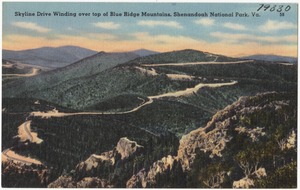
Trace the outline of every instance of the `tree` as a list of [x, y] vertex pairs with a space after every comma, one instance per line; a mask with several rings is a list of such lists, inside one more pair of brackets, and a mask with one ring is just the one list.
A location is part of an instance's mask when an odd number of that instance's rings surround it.
[[205, 178], [204, 180], [203, 178], [203, 182], [207, 187], [212, 188], [220, 188], [223, 183], [224, 183], [226, 175], [227, 172], [225, 171], [224, 164], [220, 163], [210, 164], [207, 168], [207, 174]]
[[258, 151], [254, 150], [251, 150], [247, 149], [249, 150], [241, 151], [235, 156], [235, 161], [236, 159], [237, 163], [241, 169], [242, 169], [245, 176], [246, 177], [250, 176], [253, 172], [257, 171], [259, 163], [261, 159], [262, 154], [261, 154], [259, 150]]

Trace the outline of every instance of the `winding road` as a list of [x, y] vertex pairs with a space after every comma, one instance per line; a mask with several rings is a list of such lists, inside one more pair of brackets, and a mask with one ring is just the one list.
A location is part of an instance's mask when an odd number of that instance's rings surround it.
[[238, 82], [236, 81], [230, 81], [232, 82], [224, 83], [201, 83], [197, 84], [194, 88], [188, 88], [184, 90], [173, 92], [171, 92], [159, 95], [152, 96], [146, 97], [150, 100], [146, 101], [144, 99], [144, 102], [140, 105], [132, 109], [133, 110], [118, 112], [83, 112], [69, 113], [59, 112], [58, 110], [54, 109], [52, 111], [44, 112], [39, 111], [33, 112], [31, 112], [31, 116], [46, 118], [55, 117], [73, 116], [76, 115], [111, 115], [126, 114], [131, 113], [137, 111], [143, 107], [152, 103], [156, 99], [160, 99], [166, 97], [177, 97], [190, 95], [197, 92], [200, 89], [206, 87], [215, 88], [225, 86], [234, 85]]
[[2, 76], [7, 77], [29, 77], [34, 76], [38, 74], [39, 69], [35, 68], [32, 68], [32, 71], [30, 73], [22, 74], [2, 74]]
[[41, 165], [41, 162], [37, 160], [17, 154], [9, 148], [7, 149], [5, 149], [2, 153], [2, 162], [6, 160], [10, 160], [21, 163], [28, 165], [34, 164]]
[[[235, 85], [238, 81], [232, 81], [225, 83], [198, 83], [195, 87], [177, 91], [175, 92], [170, 92], [158, 95], [152, 96], [148, 96], [148, 101], [139, 97], [137, 98], [143, 101], [142, 103], [136, 107], [128, 111], [114, 112], [84, 112], [68, 113], [60, 112], [55, 108], [52, 110], [47, 112], [35, 111], [31, 112], [29, 116], [46, 118], [55, 117], [59, 117], [79, 115], [107, 115], [126, 114], [130, 113], [135, 112], [148, 105], [152, 104], [155, 100], [167, 97], [176, 97], [187, 96], [197, 92], [200, 89], [206, 87], [215, 88], [224, 86]], [[10, 149], [7, 149], [2, 152], [2, 162], [5, 158], [7, 160], [11, 160], [22, 163], [31, 165], [32, 164], [41, 164], [41, 162], [37, 160], [19, 155]], [[185, 63], [151, 64], [143, 64], [142, 66], [148, 67], [165, 66], [170, 66], [168, 65], [177, 66], [181, 66], [203, 64], [217, 64], [240, 63], [250, 62], [248, 61], [226, 62], [215, 62], [218, 58], [216, 55], [216, 59], [212, 62], [207, 62]], [[33, 136], [30, 127], [31, 121], [26, 121], [19, 127], [23, 127], [27, 137], [23, 139], [29, 139], [30, 143], [35, 141], [38, 143], [42, 142], [42, 140], [38, 138], [36, 133], [36, 140]], [[8, 74], [3, 76], [20, 76], [27, 77], [36, 75], [38, 73], [38, 69], [33, 68], [32, 72], [27, 74]], [[178, 78], [191, 79], [195, 76], [185, 75], [181, 75], [169, 74], [169, 78]], [[156, 71], [152, 68], [151, 70], [147, 70], [142, 68], [136, 68], [143, 72], [146, 72], [152, 75], [157, 75]]]
[[23, 126], [24, 129], [28, 138], [29, 138], [29, 141], [32, 142], [33, 140], [33, 136], [31, 135], [31, 131], [26, 127], [30, 126], [31, 122], [32, 121], [28, 121], [24, 123], [22, 124], [24, 125], [19, 126], [22, 127]]
[[[26, 157], [18, 154], [13, 151], [12, 148], [7, 148], [9, 149], [5, 149], [2, 153], [2, 161], [9, 160], [13, 160], [11, 161], [22, 163], [28, 165], [35, 164], [39, 165], [42, 164], [41, 162], [35, 159], [29, 158], [31, 157]], [[31, 142], [38, 143], [42, 142], [42, 140], [38, 138], [34, 139], [34, 138], [30, 129], [31, 121], [27, 121], [25, 122], [19, 126], [19, 138], [22, 139], [21, 142], [24, 142], [28, 140]], [[25, 134], [22, 133], [25, 132]]]
[[[236, 81], [230, 81], [232, 82], [222, 83], [201, 83], [197, 84], [194, 88], [187, 88], [187, 89], [174, 92], [171, 92], [159, 95], [152, 96], [146, 97], [150, 100], [146, 101], [144, 99], [143, 103], [136, 107], [132, 109], [127, 111], [115, 112], [84, 112], [68, 113], [60, 112], [54, 108], [53, 110], [47, 112], [35, 111], [30, 113], [31, 116], [38, 117], [46, 118], [55, 117], [59, 117], [79, 115], [109, 115], [126, 114], [131, 113], [137, 111], [143, 107], [152, 103], [155, 99], [159, 99], [165, 97], [177, 97], [191, 95], [189, 94], [195, 93], [200, 89], [206, 87], [214, 88], [219, 87], [225, 86], [234, 85], [238, 82]], [[214, 61], [206, 62], [199, 62], [177, 63], [173, 63], [151, 64], [141, 64], [141, 66], [149, 67], [166, 66], [185, 66], [189, 65], [210, 64], [237, 64], [242, 63], [253, 62], [253, 60], [246, 60], [230, 62], [215, 62], [218, 58], [218, 56], [214, 55], [208, 55], [211, 56], [215, 56], [215, 60]], [[173, 74], [165, 74], [168, 76], [172, 78], [176, 77], [181, 78], [190, 79], [194, 78], [194, 76], [186, 75], [181, 74], [181, 75], [176, 76]], [[152, 70], [147, 70], [143, 68], [138, 67], [134, 67], [137, 69], [141, 71], [142, 72], [150, 73], [153, 75], [157, 75], [156, 71], [152, 68], [150, 69]], [[137, 97], [140, 99], [142, 98]]]
[[19, 126], [18, 133], [19, 133], [18, 136], [19, 137], [21, 142], [26, 142], [28, 139], [31, 143], [35, 143], [40, 144], [43, 140], [39, 138], [38, 137], [37, 133], [36, 132], [32, 132], [31, 129], [31, 120], [25, 122]]
[[198, 65], [215, 64], [237, 64], [253, 62], [255, 60], [243, 60], [241, 61], [225, 62], [218, 62], [214, 61], [206, 62], [195, 62], [179, 63], [168, 63], [152, 64], [141, 64], [141, 66], [148, 67], [152, 67], [169, 66], [183, 66], [194, 65]]

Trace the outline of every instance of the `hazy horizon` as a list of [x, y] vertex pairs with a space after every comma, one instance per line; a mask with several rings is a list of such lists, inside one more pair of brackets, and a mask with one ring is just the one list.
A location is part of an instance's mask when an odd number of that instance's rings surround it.
[[[176, 50], [166, 51], [162, 52], [150, 49], [144, 48], [130, 50], [126, 51], [127, 50], [121, 51], [111, 51], [99, 50], [95, 50], [79, 46], [71, 45], [63, 45], [61, 46], [52, 46], [54, 47], [48, 46], [43, 46], [35, 48], [27, 49], [16, 50], [4, 49], [2, 50], [13, 51], [22, 51], [38, 49], [43, 48], [53, 48], [68, 47], [72, 46], [73, 47], [77, 47], [86, 49], [90, 50], [95, 51], [98, 53], [101, 52], [112, 53], [116, 53], [129, 52], [141, 50], [146, 50], [155, 52], [160, 53], [164, 53], [174, 51], [186, 50], [184, 49], [180, 49]], [[299, 56], [288, 56], [277, 54], [245, 54], [243, 55], [232, 56], [230, 57], [237, 58], [244, 57], [248, 56], [261, 55], [280, 56], [289, 57], [297, 58]], [[222, 55], [220, 54], [216, 52], [209, 52], [207, 53], [217, 54]], [[221, 54], [225, 56], [227, 56], [229, 55]], [[197, 48], [197, 51], [201, 51], [203, 50], [198, 50]], [[191, 48], [187, 48], [185, 49], [189, 49]], [[193, 50], [195, 50], [194, 48]]]
[[[284, 12], [284, 17], [277, 12], [259, 11], [260, 17], [250, 15], [260, 7], [258, 3], [244, 4], [228, 3], [224, 4], [208, 3], [117, 3], [97, 3], [49, 3], [3, 2], [3, 49], [12, 50], [18, 50], [33, 49], [41, 47], [56, 47], [69, 45], [78, 46], [96, 51], [119, 52], [130, 51], [138, 49], [148, 49], [153, 51], [164, 52], [186, 49], [191, 49], [234, 57], [238, 57], [259, 54], [268, 54], [297, 57], [297, 4], [283, 4], [292, 7], [289, 11]], [[125, 12], [138, 14], [142, 12], [153, 13], [198, 13], [204, 15], [199, 17], [153, 16], [124, 16]], [[92, 12], [113, 15], [119, 13], [123, 16], [78, 16], [78, 13], [94, 13]], [[210, 12], [226, 14], [233, 13], [233, 17], [210, 16]], [[68, 15], [76, 12], [77, 16], [53, 16], [57, 10]], [[250, 14], [246, 17], [234, 15], [238, 12]], [[36, 16], [27, 16], [34, 12]], [[45, 16], [46, 12], [52, 16]], [[38, 11], [41, 16], [37, 16]]]

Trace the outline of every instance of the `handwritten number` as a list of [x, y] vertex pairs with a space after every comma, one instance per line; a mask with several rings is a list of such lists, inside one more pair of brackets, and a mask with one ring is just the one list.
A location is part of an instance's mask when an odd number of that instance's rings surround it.
[[259, 11], [263, 6], [264, 8], [264, 4], [260, 4], [261, 6], [256, 10]]
[[277, 5], [263, 4], [259, 4], [260, 7], [256, 10], [258, 11], [263, 10], [263, 11], [267, 11], [269, 9], [270, 12], [274, 12], [276, 10], [278, 12], [282, 12], [284, 10], [286, 12], [290, 10], [291, 8], [291, 6], [289, 5], [286, 6], [282, 5]]
[[270, 5], [265, 5], [264, 8], [265, 8], [264, 11], [265, 11], [270, 8]]
[[291, 8], [292, 7], [288, 5], [285, 9], [285, 11], [289, 11]]
[[270, 9], [270, 13], [271, 12], [275, 11], [276, 5], [275, 5]]
[[279, 5], [279, 9], [278, 7], [277, 12], [281, 12], [283, 7], [283, 5]]

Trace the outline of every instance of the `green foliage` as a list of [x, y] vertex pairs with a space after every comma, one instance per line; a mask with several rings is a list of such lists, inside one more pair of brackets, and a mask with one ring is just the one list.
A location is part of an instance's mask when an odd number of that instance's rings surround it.
[[[129, 62], [136, 56], [128, 55], [107, 55], [103, 53], [98, 54], [91, 59], [83, 60], [70, 66], [29, 78], [5, 83], [3, 87], [3, 97], [31, 97], [35, 99], [3, 99], [3, 107], [7, 110], [3, 112], [2, 135], [2, 149], [17, 145], [11, 138], [17, 134], [18, 126], [24, 122], [32, 110], [47, 111], [56, 108], [62, 112], [74, 112], [78, 110], [123, 111], [129, 110], [143, 103], [142, 99], [147, 100], [147, 96], [151, 96], [190, 88], [201, 82], [212, 83], [221, 81], [226, 82], [234, 80], [239, 81], [236, 85], [217, 88], [203, 88], [191, 95], [177, 98], [167, 97], [157, 100], [135, 112], [129, 114], [111, 115], [81, 115], [47, 119], [37, 118], [27, 118], [32, 120], [32, 130], [38, 133], [39, 138], [44, 140], [41, 145], [31, 144], [25, 147], [15, 146], [15, 151], [24, 155], [29, 155], [42, 161], [51, 169], [51, 181], [63, 173], [69, 173], [80, 161], [84, 161], [92, 154], [98, 154], [113, 149], [121, 137], [126, 137], [137, 142], [145, 147], [145, 152], [137, 157], [129, 159], [125, 162], [119, 160], [114, 167], [107, 163], [101, 168], [97, 168], [89, 173], [83, 173], [75, 175], [78, 180], [86, 176], [94, 176], [103, 177], [120, 187], [124, 187], [126, 181], [135, 173], [144, 168], [147, 170], [153, 162], [167, 155], [176, 155], [179, 143], [178, 139], [196, 128], [204, 126], [217, 111], [232, 103], [242, 96], [254, 95], [260, 92], [274, 91], [291, 93], [271, 93], [248, 98], [238, 109], [244, 107], [263, 108], [249, 113], [244, 111], [231, 110], [230, 117], [230, 125], [226, 135], [233, 138], [226, 143], [226, 147], [222, 152], [222, 157], [209, 158], [208, 154], [198, 152], [190, 172], [187, 174], [183, 172], [180, 163], [176, 163], [174, 167], [165, 173], [158, 175], [156, 187], [207, 187], [217, 183], [214, 177], [219, 173], [225, 176], [219, 187], [232, 187], [232, 182], [240, 179], [245, 176], [239, 165], [242, 162], [263, 167], [267, 170], [267, 177], [254, 181], [258, 187], [295, 187], [296, 155], [295, 149], [287, 150], [281, 150], [278, 146], [278, 141], [288, 137], [291, 130], [297, 131], [297, 66], [287, 66], [256, 61], [252, 63], [234, 64], [213, 64], [193, 65], [182, 67], [172, 66], [154, 67], [158, 75], [152, 76], [141, 72], [133, 67], [143, 64], [192, 62], [197, 61], [212, 61], [216, 58], [205, 53], [191, 50], [184, 50], [177, 52], [170, 52], [136, 59]], [[260, 136], [254, 141], [245, 133], [240, 134], [234, 129], [240, 126], [250, 129], [263, 128], [264, 136]], [[169, 79], [166, 74], [172, 73], [192, 75], [198, 78], [192, 81], [179, 81]], [[278, 109], [271, 106], [272, 102], [285, 100], [290, 102]], [[238, 59], [219, 56], [217, 61], [234, 61]], [[226, 114], [219, 117], [221, 122], [226, 118]], [[40, 105], [35, 105], [36, 98], [40, 99]], [[236, 115], [236, 121], [232, 116]]]
[[30, 73], [32, 68], [28, 68], [20, 69], [16, 67], [9, 68], [3, 67], [2, 68], [2, 73], [5, 74], [25, 74]]
[[195, 65], [191, 65], [183, 67], [169, 66], [165, 66], [157, 68], [158, 71], [175, 71], [183, 73], [188, 73], [195, 76], [218, 78], [229, 79], [227, 78], [252, 79], [257, 79], [265, 81], [269, 81], [296, 82], [297, 80], [297, 67], [296, 65], [288, 67], [278, 64], [274, 64], [262, 63], [257, 61], [252, 63], [234, 64], [211, 64]]
[[[129, 62], [129, 63], [140, 64], [147, 64], [166, 63], [177, 63], [188, 62], [207, 61], [211, 61], [215, 60], [215, 56], [206, 56], [208, 55], [204, 52], [188, 49], [185, 50], [177, 51], [162, 53], [149, 56], [141, 57]], [[236, 59], [223, 56], [219, 55], [215, 55], [219, 56], [218, 61], [232, 61], [236, 60]]]
[[[99, 154], [105, 151], [111, 150], [114, 148], [121, 137], [127, 137], [131, 140], [137, 141], [140, 144], [145, 147], [145, 152], [143, 157], [135, 161], [135, 166], [134, 171], [138, 171], [144, 167], [144, 161], [151, 163], [169, 154], [175, 154], [179, 143], [177, 138], [170, 133], [160, 136], [156, 136], [146, 132], [138, 127], [136, 127], [114, 117], [110, 116], [71, 116], [73, 117], [53, 118], [46, 119], [37, 118], [33, 118], [31, 128], [38, 133], [38, 137], [44, 140], [42, 144], [31, 144], [26, 147], [15, 148], [15, 151], [24, 155], [31, 155], [31, 157], [36, 158], [46, 164], [50, 169], [54, 180], [65, 171], [70, 172], [80, 162], [85, 160], [92, 154]], [[17, 123], [17, 114], [13, 117], [5, 116], [5, 125], [3, 125], [3, 136], [5, 140], [3, 144], [4, 148], [12, 147], [11, 138], [17, 134], [17, 127], [24, 121], [23, 117], [19, 118]], [[127, 165], [128, 170], [122, 170], [122, 176], [125, 172], [127, 174], [124, 179], [128, 180], [133, 173], [133, 162], [131, 165]], [[106, 175], [115, 169], [108, 167], [95, 176]], [[119, 181], [124, 185], [125, 181]], [[116, 174], [112, 176], [116, 179]], [[9, 126], [15, 126], [14, 128]]]
[[[296, 97], [294, 93], [272, 93], [259, 95], [245, 99], [244, 105], [237, 108], [232, 108], [231, 112], [236, 116], [237, 120], [232, 120], [226, 133], [233, 138], [226, 144], [226, 148], [222, 152], [222, 157], [209, 158], [208, 154], [198, 152], [195, 160], [188, 175], [188, 187], [205, 187], [214, 186], [211, 184], [215, 184], [216, 180], [211, 180], [209, 184], [209, 179], [216, 179], [216, 173], [224, 169], [219, 169], [225, 166], [224, 171], [231, 173], [224, 178], [223, 187], [231, 188], [234, 181], [239, 180], [247, 176], [255, 181], [255, 187], [264, 188], [279, 188], [296, 187], [297, 171], [296, 163], [297, 153], [294, 148], [281, 150], [278, 144], [280, 140], [288, 138], [292, 130], [296, 131], [297, 124], [296, 119]], [[256, 140], [252, 140], [246, 132], [240, 133], [234, 129], [241, 126], [245, 127], [245, 130], [255, 130], [258, 126], [263, 128], [264, 135], [259, 135]], [[255, 177], [255, 171], [261, 167], [265, 169], [267, 176], [260, 178]], [[227, 115], [219, 116], [221, 122], [229, 117], [232, 118], [232, 113]], [[250, 110], [255, 110], [247, 112], [241, 110], [246, 110], [244, 106]], [[283, 104], [278, 108], [276, 104]], [[289, 102], [287, 105], [285, 102]]]
[[131, 110], [140, 105], [145, 101], [148, 101], [147, 97], [144, 97], [132, 94], [122, 94], [115, 97], [110, 97], [107, 99], [97, 104], [92, 105], [91, 107], [86, 108], [87, 110], [98, 111], [106, 111], [119, 112]]
[[284, 166], [277, 169], [273, 172], [268, 172], [268, 176], [262, 179], [255, 180], [255, 186], [258, 188], [296, 188], [297, 186], [297, 163], [298, 162], [294, 161], [290, 163], [285, 165]]

